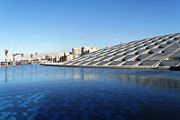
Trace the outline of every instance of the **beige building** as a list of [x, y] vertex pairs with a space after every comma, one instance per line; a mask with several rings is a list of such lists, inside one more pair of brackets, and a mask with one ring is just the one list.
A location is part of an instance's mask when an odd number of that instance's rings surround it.
[[83, 47], [79, 48], [72, 48], [72, 54], [73, 58], [79, 57], [79, 56], [93, 52], [98, 50], [98, 48], [96, 47]]
[[98, 50], [98, 48], [94, 47], [82, 47], [81, 50], [81, 55], [87, 54]]
[[90, 53], [95, 51], [99, 49], [95, 47], [82, 47], [80, 48], [72, 48], [72, 52], [67, 52], [69, 53], [63, 52], [65, 53], [51, 54], [45, 55], [39, 60], [44, 63], [45, 62], [62, 62], [69, 61], [82, 55]]
[[72, 54], [73, 58], [79, 57], [81, 54], [81, 48], [72, 48]]

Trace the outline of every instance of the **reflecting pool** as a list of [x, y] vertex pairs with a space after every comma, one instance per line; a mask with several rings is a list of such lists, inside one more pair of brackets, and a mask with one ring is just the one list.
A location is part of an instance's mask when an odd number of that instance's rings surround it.
[[26, 65], [22, 66], [0, 67], [0, 120], [180, 120], [180, 71], [156, 70], [115, 69], [95, 68], [52, 67], [48, 66], [31, 65]]

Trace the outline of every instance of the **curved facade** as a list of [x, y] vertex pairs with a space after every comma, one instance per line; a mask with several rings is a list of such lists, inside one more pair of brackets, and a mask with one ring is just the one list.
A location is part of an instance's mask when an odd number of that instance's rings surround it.
[[109, 47], [93, 52], [89, 54], [84, 55], [66, 63], [62, 65], [65, 66], [71, 66], [92, 67], [107, 67], [128, 68], [179, 68], [180, 66], [180, 33], [174, 33], [176, 34], [171, 34], [167, 35], [154, 37], [152, 38], [148, 38], [141, 40], [133, 41], [126, 44], [120, 44], [115, 46]]

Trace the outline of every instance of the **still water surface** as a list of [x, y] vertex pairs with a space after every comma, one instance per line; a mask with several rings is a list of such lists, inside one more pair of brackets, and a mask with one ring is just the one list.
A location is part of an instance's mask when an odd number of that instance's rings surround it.
[[34, 65], [24, 65], [26, 66], [0, 67], [0, 120], [73, 120], [180, 120], [180, 71], [156, 70], [143, 70], [121, 69], [87, 68], [57, 67], [53, 67]]

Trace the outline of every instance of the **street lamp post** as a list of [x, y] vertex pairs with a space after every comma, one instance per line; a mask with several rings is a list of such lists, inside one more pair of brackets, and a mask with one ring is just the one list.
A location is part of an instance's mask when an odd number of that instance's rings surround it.
[[25, 64], [23, 59], [24, 55], [22, 52], [21, 57], [22, 64]]
[[37, 52], [35, 53], [36, 59], [36, 65], [37, 63], [37, 54], [38, 56]]
[[31, 65], [33, 61], [33, 54], [31, 52], [30, 56], [31, 60]]
[[17, 55], [13, 54], [13, 65], [15, 65], [16, 64], [15, 57]]

